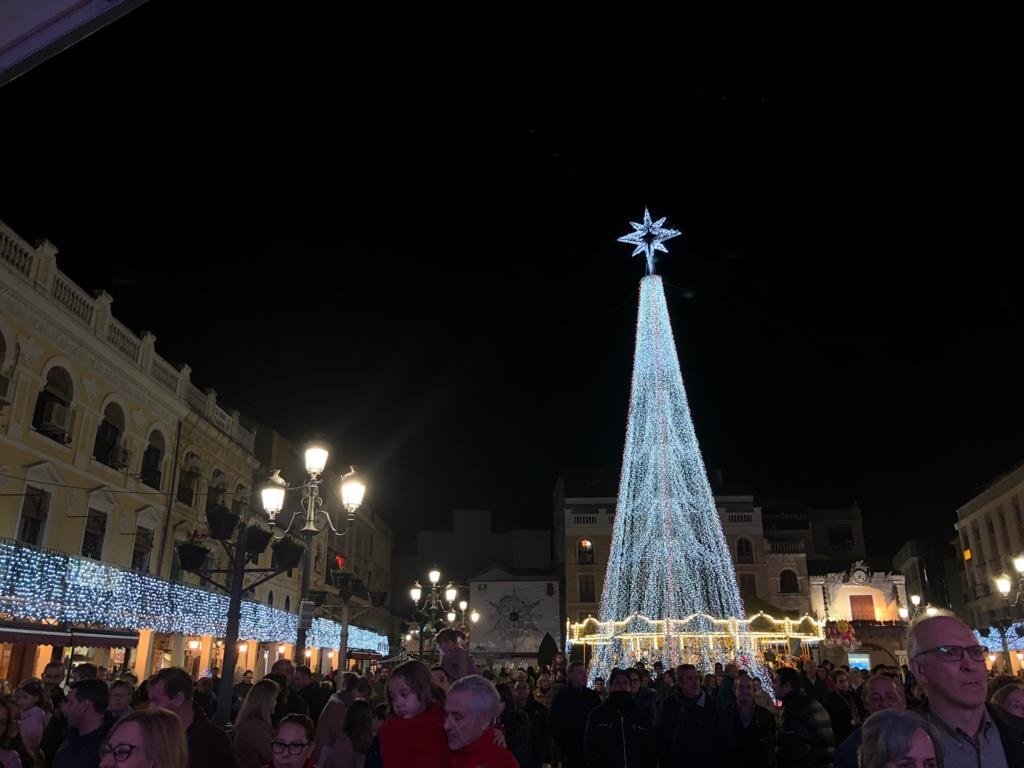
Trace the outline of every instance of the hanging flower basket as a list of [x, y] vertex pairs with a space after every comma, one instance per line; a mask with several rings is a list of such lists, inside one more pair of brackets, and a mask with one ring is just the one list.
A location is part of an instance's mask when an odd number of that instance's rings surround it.
[[353, 574], [344, 572], [337, 569], [332, 569], [329, 574], [331, 584], [337, 588], [344, 588], [349, 586], [353, 578]]
[[231, 512], [227, 507], [220, 505], [207, 509], [207, 521], [210, 537], [217, 540], [226, 540], [232, 537], [240, 521], [240, 515]]
[[205, 563], [211, 549], [201, 545], [189, 542], [183, 542], [177, 545], [179, 561], [183, 570], [191, 572], [198, 571]]
[[311, 590], [309, 593], [309, 597], [316, 607], [322, 606], [325, 601], [328, 594], [325, 590]]
[[265, 551], [271, 540], [273, 535], [271, 531], [263, 526], [255, 525], [248, 525], [246, 535], [246, 542], [245, 551], [254, 554], [259, 554]]
[[295, 541], [289, 538], [285, 538], [271, 546], [276, 560], [276, 567], [285, 570], [289, 570], [298, 566], [305, 548], [302, 544]]

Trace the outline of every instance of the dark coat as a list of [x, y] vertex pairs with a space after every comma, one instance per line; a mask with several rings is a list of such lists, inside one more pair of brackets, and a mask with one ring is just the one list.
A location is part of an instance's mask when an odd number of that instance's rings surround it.
[[69, 728], [66, 733], [66, 737], [53, 759], [53, 768], [97, 768], [100, 760], [98, 753], [99, 748], [113, 724], [113, 720], [107, 717], [100, 727], [82, 736], [75, 728]]
[[721, 711], [712, 697], [704, 696], [694, 700], [682, 699], [671, 741], [671, 766], [714, 766], [718, 764], [721, 738]]
[[773, 712], [754, 704], [754, 710], [750, 723], [745, 727], [735, 704], [726, 706], [722, 711], [721, 721], [720, 764], [726, 768], [773, 768], [776, 764], [777, 726]]
[[548, 709], [535, 700], [531, 694], [522, 708], [530, 719], [531, 736], [530, 765], [521, 765], [521, 768], [538, 768], [543, 763], [550, 761], [547, 755], [547, 742], [548, 736], [547, 725]]
[[236, 768], [236, 758], [230, 739], [225, 732], [208, 720], [201, 708], [192, 702], [193, 720], [186, 732], [186, 737], [189, 755], [189, 768]]
[[[860, 711], [852, 694], [843, 694], [837, 689], [830, 692], [824, 703], [825, 708], [831, 719], [835, 744], [840, 744], [847, 739], [860, 724]], [[858, 723], [853, 722], [856, 715]]]
[[587, 768], [655, 768], [658, 758], [656, 741], [653, 727], [630, 698], [621, 710], [616, 708], [616, 701], [610, 696], [604, 703], [591, 711], [586, 725], [585, 738], [585, 755]]
[[571, 763], [581, 763], [584, 755], [584, 736], [587, 720], [591, 711], [601, 703], [598, 694], [592, 689], [567, 686], [555, 695], [549, 714], [549, 730], [565, 761]]
[[783, 701], [782, 725], [778, 740], [777, 756], [779, 765], [788, 768], [832, 768], [835, 744], [830, 717], [824, 707], [804, 691], [800, 690], [788, 694]]
[[1024, 718], [1017, 717], [998, 705], [988, 704], [987, 706], [990, 717], [995, 722], [1000, 735], [1008, 766], [1024, 766]]

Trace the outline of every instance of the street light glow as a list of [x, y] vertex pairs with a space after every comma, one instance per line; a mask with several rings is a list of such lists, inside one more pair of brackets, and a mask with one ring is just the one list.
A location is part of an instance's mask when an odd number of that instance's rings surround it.
[[938, 610], [932, 606], [928, 606], [926, 609], [926, 613], [928, 617], [933, 617], [938, 614]]
[[414, 602], [418, 603], [421, 598], [422, 594], [422, 590], [417, 581], [417, 585], [410, 589], [410, 596]]
[[441, 574], [439, 570], [434, 569], [430, 571], [428, 575], [429, 579], [432, 584], [436, 584], [439, 582]]
[[460, 611], [465, 612], [468, 606], [468, 602], [466, 600], [462, 600], [458, 603]]
[[907, 620], [909, 616], [909, 610], [905, 607], [901, 605], [898, 610], [899, 615], [902, 620]]
[[457, 591], [455, 587], [450, 584], [449, 585], [445, 592], [446, 601], [452, 604], [457, 596]]
[[1004, 597], [1008, 596], [1012, 588], [1012, 582], [1009, 576], [1005, 573], [995, 578], [996, 585], [998, 590]]
[[916, 594], [912, 594], [910, 597], [911, 602], [915, 608], [919, 606], [921, 601], [921, 597]]
[[274, 470], [274, 472], [261, 489], [261, 498], [264, 510], [272, 522], [276, 516], [283, 508], [285, 493], [287, 485], [283, 478], [279, 475], [280, 470]]
[[454, 623], [456, 619], [456, 613], [453, 611], [449, 611], [447, 614], [447, 619], [450, 623]]
[[471, 614], [470, 617], [471, 622], [476, 623], [479, 621], [480, 616], [478, 612], [474, 609]]
[[325, 468], [329, 453], [327, 449], [319, 444], [312, 444], [305, 450], [305, 467], [308, 474], [315, 475], [320, 475]]
[[344, 476], [341, 486], [341, 496], [343, 505], [348, 512], [353, 513], [361, 506], [366, 490], [366, 486], [359, 480], [354, 467], [350, 467], [350, 472]]
[[1021, 555], [1014, 558], [1013, 563], [1016, 570], [1020, 573], [1024, 574], [1024, 555]]

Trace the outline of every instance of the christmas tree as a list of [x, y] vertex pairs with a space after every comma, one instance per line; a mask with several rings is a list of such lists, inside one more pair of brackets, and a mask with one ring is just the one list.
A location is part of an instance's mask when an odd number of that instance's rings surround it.
[[662, 227], [665, 220], [652, 221], [646, 209], [643, 223], [633, 223], [634, 232], [619, 240], [637, 245], [634, 254], [645, 253], [649, 273], [641, 282], [631, 396], [611, 549], [602, 595], [600, 621], [612, 636], [596, 648], [590, 676], [607, 675], [613, 665], [627, 665], [641, 658], [674, 666], [684, 660], [707, 662], [741, 656], [749, 663], [753, 647], [738, 635], [746, 628], [734, 625], [729, 643], [709, 639], [722, 633], [720, 620], [744, 618], [735, 573], [708, 482], [683, 383], [661, 278], [653, 274], [655, 251], [667, 251], [662, 242], [681, 233]]

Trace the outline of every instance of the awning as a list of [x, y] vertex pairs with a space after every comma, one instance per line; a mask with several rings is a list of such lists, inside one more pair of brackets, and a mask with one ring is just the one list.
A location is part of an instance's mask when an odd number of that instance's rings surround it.
[[58, 625], [0, 622], [0, 642], [58, 646], [78, 646], [98, 648], [105, 647], [123, 648], [128, 647], [136, 647], [138, 643], [138, 633], [90, 628], [80, 628]]
[[348, 659], [359, 660], [364, 660], [373, 661], [382, 659], [383, 657], [377, 653], [362, 651], [348, 651]]

